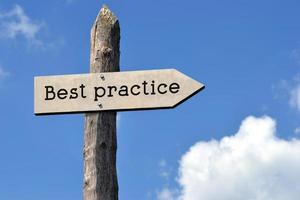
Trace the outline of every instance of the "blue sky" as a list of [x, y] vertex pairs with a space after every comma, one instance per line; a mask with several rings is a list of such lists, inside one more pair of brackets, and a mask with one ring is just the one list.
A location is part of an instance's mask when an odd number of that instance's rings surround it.
[[[82, 200], [83, 164], [82, 158], [83, 136], [83, 114], [69, 115], [33, 116], [33, 76], [85, 73], [89, 70], [89, 40], [91, 27], [103, 3], [107, 4], [120, 20], [121, 32], [121, 55], [120, 66], [123, 71], [168, 68], [175, 68], [206, 85], [206, 89], [174, 109], [166, 110], [124, 112], [118, 113], [118, 148], [117, 163], [120, 193], [120, 199], [147, 200], [247, 199], [265, 200], [270, 199], [296, 199], [300, 194], [300, 155], [299, 129], [300, 101], [300, 2], [296, 0], [281, 1], [277, 0], [253, 1], [245, 0], [175, 1], [142, 1], [132, 0], [127, 1], [65, 0], [38, 1], [34, 0], [14, 0], [0, 2], [0, 103], [1, 107], [0, 156], [0, 200]], [[257, 189], [257, 182], [262, 183]]]

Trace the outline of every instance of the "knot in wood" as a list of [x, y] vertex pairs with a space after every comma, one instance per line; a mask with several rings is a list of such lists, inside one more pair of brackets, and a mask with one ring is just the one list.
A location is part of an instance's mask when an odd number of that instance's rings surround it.
[[110, 56], [112, 53], [112, 49], [108, 47], [102, 47], [101, 50], [102, 55], [106, 57]]
[[87, 180], [84, 181], [84, 187], [83, 185], [84, 188], [88, 187], [89, 183], [89, 181]]
[[106, 149], [107, 147], [107, 146], [105, 142], [101, 142], [100, 147], [102, 149]]

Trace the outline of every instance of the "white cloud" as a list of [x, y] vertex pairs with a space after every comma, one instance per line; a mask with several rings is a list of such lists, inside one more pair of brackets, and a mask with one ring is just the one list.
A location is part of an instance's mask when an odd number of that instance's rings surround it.
[[290, 106], [300, 112], [300, 74], [296, 74], [290, 81], [285, 80], [281, 80], [277, 85], [275, 85], [272, 87], [275, 99], [280, 99], [288, 102]]
[[186, 154], [181, 157], [179, 170], [178, 181], [180, 188], [180, 192], [175, 199], [170, 189], [164, 189], [161, 193], [161, 200], [198, 200], [200, 199], [211, 200], [299, 200], [300, 192], [300, 140], [294, 139], [287, 141], [276, 137], [276, 122], [271, 118], [267, 116], [259, 118], [250, 116], [243, 121], [238, 132], [234, 135], [222, 138], [220, 141], [214, 140], [206, 142], [199, 142], [192, 146]]
[[175, 193], [168, 188], [165, 188], [161, 190], [157, 195], [157, 199], [160, 200], [176, 200]]
[[172, 170], [170, 166], [168, 165], [165, 159], [161, 159], [159, 162], [160, 172], [160, 176], [167, 180], [168, 181], [170, 175]]
[[25, 37], [27, 40], [31, 42], [39, 45], [41, 42], [37, 37], [37, 35], [40, 31], [43, 25], [42, 23], [35, 22], [26, 15], [23, 9], [20, 5], [15, 5], [13, 9], [7, 12], [0, 12], [0, 36], [3, 38], [11, 38], [13, 39], [19, 36]]
[[168, 187], [169, 183], [169, 179], [171, 175], [172, 171], [172, 167], [169, 165], [165, 159], [161, 159], [158, 164], [159, 166], [159, 174], [163, 179], [165, 182], [165, 187], [161, 190], [157, 192], [157, 199], [160, 200], [175, 200], [176, 195], [178, 192], [178, 191], [174, 189], [172, 190]]

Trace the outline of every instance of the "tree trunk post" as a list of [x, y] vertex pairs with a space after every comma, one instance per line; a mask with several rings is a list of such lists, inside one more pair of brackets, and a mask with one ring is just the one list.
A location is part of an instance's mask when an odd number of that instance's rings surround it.
[[[98, 113], [85, 113], [85, 119], [84, 142], [83, 154], [84, 160], [84, 171], [83, 200], [118, 200], [118, 184], [116, 166], [117, 137], [116, 132], [116, 112], [100, 112]], [[120, 38], [120, 30], [118, 20], [114, 14], [104, 5], [101, 9], [91, 30], [90, 73], [112, 72], [119, 71], [119, 60], [120, 54], [119, 50]], [[103, 81], [105, 81], [105, 73], [98, 77]], [[99, 102], [98, 103], [99, 107], [106, 107]]]

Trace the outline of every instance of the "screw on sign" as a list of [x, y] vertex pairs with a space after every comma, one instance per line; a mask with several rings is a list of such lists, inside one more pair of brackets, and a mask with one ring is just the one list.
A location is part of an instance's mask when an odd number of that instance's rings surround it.
[[91, 31], [91, 39], [90, 74], [67, 75], [51, 76], [40, 76], [34, 78], [34, 111], [36, 115], [40, 115], [66, 113], [85, 113], [85, 123], [83, 157], [84, 157], [84, 181], [83, 196], [84, 200], [118, 200], [118, 184], [116, 168], [116, 152], [117, 148], [116, 125], [116, 111], [125, 110], [153, 109], [162, 108], [173, 108], [198, 92], [205, 88], [201, 82], [196, 81], [174, 69], [119, 72], [119, 59], [120, 29], [118, 20], [112, 12], [104, 5], [98, 15]]

